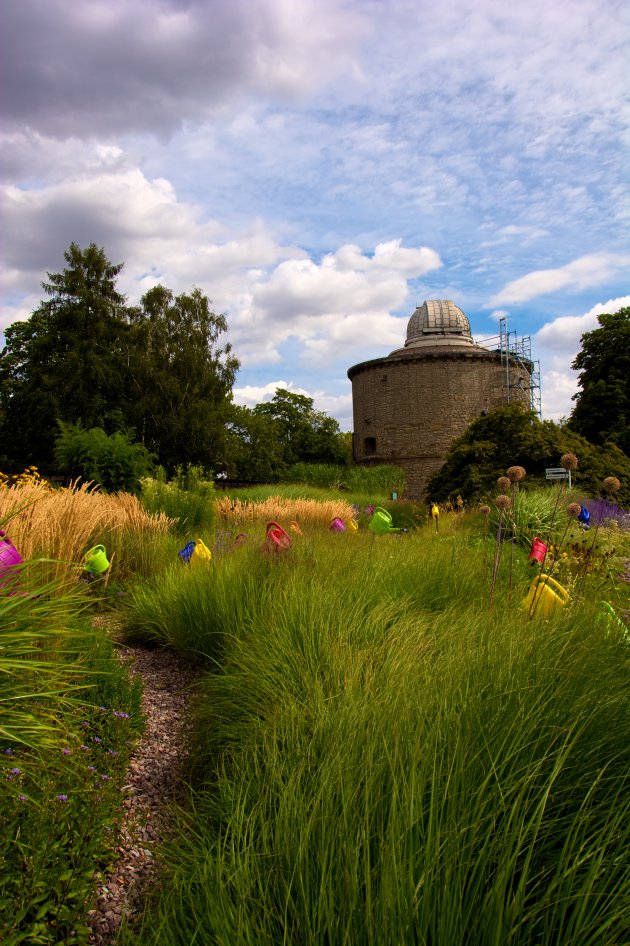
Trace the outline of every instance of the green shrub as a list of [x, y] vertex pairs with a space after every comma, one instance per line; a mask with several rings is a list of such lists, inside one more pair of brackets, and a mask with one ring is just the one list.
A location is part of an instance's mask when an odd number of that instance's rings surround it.
[[196, 537], [196, 533], [212, 531], [214, 523], [214, 510], [213, 505], [216, 495], [212, 479], [204, 477], [199, 467], [191, 466], [178, 470], [173, 478], [168, 482], [163, 469], [158, 469], [155, 477], [142, 478], [140, 499], [149, 513], [163, 512], [177, 522], [177, 534]]
[[135, 493], [139, 491], [141, 478], [147, 475], [152, 466], [152, 457], [144, 446], [132, 442], [129, 433], [119, 432], [109, 435], [101, 428], [84, 429], [80, 422], [76, 424], [66, 424], [60, 421], [58, 434], [55, 441], [55, 458], [61, 470], [68, 473], [74, 478], [80, 477], [87, 481], [98, 483], [103, 489], [110, 492], [119, 491]]

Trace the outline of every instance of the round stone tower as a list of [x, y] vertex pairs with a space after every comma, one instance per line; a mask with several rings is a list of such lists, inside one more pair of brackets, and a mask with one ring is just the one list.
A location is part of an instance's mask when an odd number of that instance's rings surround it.
[[527, 408], [531, 407], [532, 363], [506, 351], [486, 349], [474, 343], [467, 317], [452, 301], [428, 300], [418, 307], [409, 319], [404, 347], [393, 351], [388, 356], [360, 363], [347, 370], [352, 384], [354, 433], [353, 450], [355, 462], [366, 464], [395, 464], [406, 470], [405, 498], [426, 499], [426, 485], [430, 477], [441, 468], [451, 444], [476, 418], [512, 400], [520, 400]]

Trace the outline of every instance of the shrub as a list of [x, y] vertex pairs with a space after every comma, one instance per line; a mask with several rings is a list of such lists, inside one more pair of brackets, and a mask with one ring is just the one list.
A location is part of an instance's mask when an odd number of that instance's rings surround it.
[[60, 421], [59, 426], [60, 430], [55, 442], [55, 458], [61, 469], [73, 476], [97, 483], [106, 491], [122, 491], [135, 493], [139, 491], [141, 478], [148, 474], [152, 466], [152, 457], [143, 445], [132, 442], [129, 433], [119, 432], [109, 435], [100, 427], [84, 430], [81, 424], [66, 424]]

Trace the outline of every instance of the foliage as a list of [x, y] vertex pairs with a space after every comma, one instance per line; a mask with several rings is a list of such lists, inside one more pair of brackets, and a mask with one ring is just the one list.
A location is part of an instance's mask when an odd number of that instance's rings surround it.
[[272, 419], [276, 426], [278, 439], [282, 449], [282, 461], [286, 466], [299, 462], [340, 464], [348, 461], [347, 444], [340, 432], [338, 422], [324, 413], [314, 409], [312, 398], [283, 389], [279, 387], [270, 401], [259, 404], [253, 409], [255, 414]]
[[22, 944], [80, 944], [87, 938], [84, 919], [97, 872], [114, 860], [117, 826], [120, 820], [120, 792], [134, 737], [142, 727], [139, 683], [131, 681], [115, 656], [110, 640], [89, 627], [82, 615], [87, 601], [79, 586], [57, 595], [37, 580], [37, 562], [33, 562], [20, 576], [22, 594], [0, 596], [0, 820], [3, 842], [0, 857], [0, 941], [7, 946]]
[[283, 478], [287, 482], [300, 483], [348, 492], [371, 493], [386, 495], [396, 492], [401, 495], [404, 489], [405, 479], [405, 471], [400, 467], [385, 465], [373, 466], [351, 465], [343, 466], [319, 463], [298, 463], [288, 468]]
[[0, 394], [4, 406], [0, 440], [4, 445], [4, 463], [27, 465], [33, 461], [48, 464], [52, 458], [57, 420], [75, 423], [80, 420], [86, 427], [106, 426], [109, 418], [115, 426], [125, 395], [125, 378], [121, 347], [127, 331], [123, 296], [116, 290], [116, 280], [123, 266], [111, 264], [103, 250], [92, 244], [82, 251], [74, 241], [64, 255], [68, 267], [61, 273], [50, 273], [42, 286], [50, 299], [41, 303], [28, 320], [15, 322], [5, 331], [5, 346], [0, 356]]
[[58, 421], [59, 432], [55, 441], [54, 454], [59, 469], [70, 474], [73, 479], [82, 478], [86, 481], [95, 483], [107, 491], [124, 491], [134, 494], [139, 491], [141, 478], [146, 476], [152, 468], [152, 457], [142, 444], [133, 443], [128, 433], [120, 432], [108, 435], [100, 426], [85, 430], [81, 423], [73, 424]]
[[595, 444], [603, 444], [607, 441], [613, 442], [630, 457], [630, 307], [625, 307], [612, 314], [601, 314], [597, 318], [600, 327], [583, 335], [581, 340], [582, 348], [571, 366], [579, 372], [578, 381], [581, 390], [573, 397], [576, 403], [569, 420], [569, 427]]
[[273, 483], [282, 477], [286, 469], [286, 464], [279, 426], [273, 417], [249, 408], [232, 404], [229, 409], [227, 428], [227, 447], [225, 457], [224, 471], [230, 478], [239, 481], [265, 483]]
[[572, 477], [573, 485], [595, 495], [601, 492], [603, 479], [610, 475], [618, 476], [622, 483], [619, 499], [624, 503], [630, 502], [630, 460], [615, 444], [607, 443], [602, 447], [597, 447], [575, 433], [550, 421], [541, 422], [533, 412], [526, 411], [520, 404], [512, 403], [499, 408], [474, 421], [462, 435], [454, 441], [441, 470], [432, 477], [428, 485], [428, 496], [433, 500], [442, 501], [460, 494], [467, 501], [479, 499], [493, 491], [497, 479], [509, 466], [520, 465], [526, 469], [527, 476], [522, 485], [525, 489], [544, 484], [545, 468], [558, 467], [561, 455], [570, 451], [579, 457], [579, 467]]
[[172, 520], [179, 535], [198, 533], [211, 530], [214, 522], [214, 501], [216, 497], [213, 481], [205, 477], [201, 468], [192, 465], [185, 468], [181, 467], [177, 469], [172, 479], [167, 481], [164, 469], [158, 469], [156, 478], [143, 478], [141, 498], [144, 506], [150, 514], [163, 513]]
[[136, 428], [143, 443], [158, 456], [159, 461], [170, 473], [182, 463], [210, 467], [224, 464], [226, 452], [224, 431], [231, 391], [238, 365], [229, 344], [219, 349], [218, 341], [227, 328], [226, 317], [212, 312], [208, 298], [197, 288], [177, 296], [170, 290], [158, 284], [144, 295], [138, 308], [130, 311], [131, 331], [129, 338], [131, 365], [128, 402], [125, 409], [130, 424]]

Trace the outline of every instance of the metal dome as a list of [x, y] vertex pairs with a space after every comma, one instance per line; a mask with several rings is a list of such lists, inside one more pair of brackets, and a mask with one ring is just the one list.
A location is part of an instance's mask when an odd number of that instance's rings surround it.
[[408, 322], [405, 348], [444, 346], [453, 347], [474, 345], [469, 322], [464, 312], [450, 300], [428, 300], [416, 309]]

